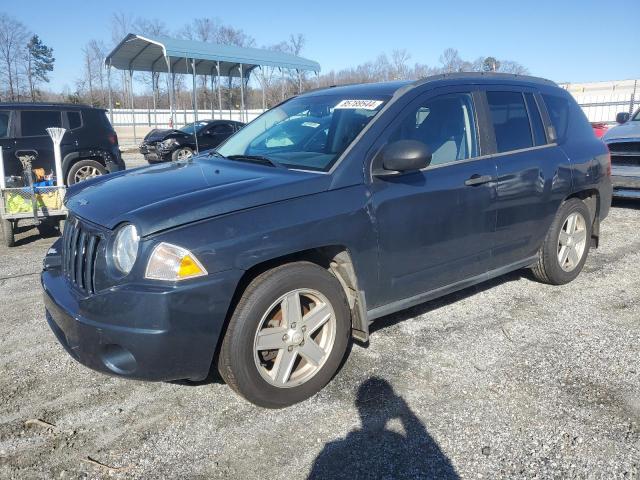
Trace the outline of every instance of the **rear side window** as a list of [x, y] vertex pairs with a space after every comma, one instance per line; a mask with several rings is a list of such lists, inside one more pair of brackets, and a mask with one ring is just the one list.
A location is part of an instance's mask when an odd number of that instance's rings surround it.
[[562, 143], [566, 137], [568, 129], [570, 112], [569, 111], [569, 103], [567, 99], [556, 95], [542, 94], [551, 122], [555, 130], [559, 142]]
[[533, 147], [533, 143], [530, 125], [524, 98], [522, 93], [507, 91], [503, 92], [495, 91], [488, 91], [486, 93], [495, 134], [497, 151], [499, 153]]
[[61, 115], [60, 111], [39, 110], [35, 111], [21, 111], [21, 133], [23, 137], [32, 136], [40, 136], [47, 135], [46, 128], [62, 126]]
[[67, 112], [67, 116], [69, 124], [70, 129], [75, 129], [80, 128], [82, 124], [82, 120], [80, 112], [74, 111], [72, 112]]
[[10, 112], [6, 111], [4, 112], [0, 112], [0, 138], [4, 138], [8, 137], [9, 131], [9, 124]]
[[532, 93], [526, 93], [524, 94], [533, 133], [535, 146], [545, 145], [547, 142], [543, 124], [537, 103]]
[[233, 129], [232, 125], [228, 124], [218, 124], [210, 128], [209, 132], [215, 134], [229, 134], [233, 133]]

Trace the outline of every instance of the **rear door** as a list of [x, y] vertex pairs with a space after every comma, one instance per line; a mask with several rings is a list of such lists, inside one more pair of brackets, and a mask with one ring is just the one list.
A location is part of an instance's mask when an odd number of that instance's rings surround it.
[[14, 122], [15, 115], [13, 111], [9, 110], [0, 110], [0, 145], [2, 148], [2, 159], [4, 163], [5, 176], [20, 175], [21, 171], [18, 167], [18, 162], [14, 155], [15, 149], [15, 136], [13, 132], [15, 121]]
[[36, 110], [23, 110], [19, 112], [19, 124], [18, 133], [15, 146], [16, 151], [21, 150], [34, 150], [38, 152], [38, 158], [33, 164], [33, 168], [44, 168], [46, 175], [55, 171], [55, 163], [53, 149], [53, 143], [50, 137], [46, 131], [46, 128], [63, 126], [62, 119], [62, 112], [58, 110], [52, 110], [38, 109]]
[[391, 176], [373, 177], [371, 203], [379, 234], [380, 298], [375, 299], [373, 307], [394, 302], [411, 299], [425, 292], [448, 286], [485, 273], [490, 266], [495, 226], [496, 172], [495, 160], [489, 156], [481, 156], [474, 94], [463, 87], [440, 89], [424, 94], [409, 104], [373, 147], [373, 151], [378, 151], [384, 144], [399, 140], [416, 140], [425, 143], [434, 154], [430, 166], [422, 170]]
[[567, 156], [549, 136], [539, 96], [534, 89], [501, 85], [485, 87], [485, 101], [491, 124], [490, 134], [497, 167], [497, 204], [496, 242], [492, 255], [495, 268], [517, 263], [535, 255], [546, 234], [560, 203], [571, 190], [571, 169]]

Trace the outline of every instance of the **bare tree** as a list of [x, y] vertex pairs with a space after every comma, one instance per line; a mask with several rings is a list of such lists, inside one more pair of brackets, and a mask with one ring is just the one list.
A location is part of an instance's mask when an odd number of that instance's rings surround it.
[[27, 29], [21, 22], [5, 14], [0, 14], [0, 62], [4, 66], [0, 71], [1, 79], [5, 85], [8, 97], [12, 100], [16, 100], [20, 96], [19, 85], [19, 66], [26, 57], [26, 46], [29, 36]]
[[443, 73], [448, 73], [457, 72], [461, 71], [463, 60], [460, 58], [458, 50], [451, 48], [446, 48], [442, 54], [439, 59], [442, 66]]
[[408, 79], [410, 75], [410, 67], [408, 66], [408, 62], [411, 57], [410, 53], [405, 49], [394, 49], [391, 58], [393, 70], [393, 78], [399, 80]]

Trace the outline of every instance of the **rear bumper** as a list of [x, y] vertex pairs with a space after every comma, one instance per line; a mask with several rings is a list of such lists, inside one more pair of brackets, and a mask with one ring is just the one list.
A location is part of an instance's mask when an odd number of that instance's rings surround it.
[[47, 321], [59, 341], [71, 356], [85, 366], [101, 372], [134, 379], [151, 380], [203, 379], [208, 375], [230, 301], [241, 272], [232, 271], [206, 276], [204, 280], [178, 286], [131, 285], [124, 287], [116, 287], [84, 298], [71, 287], [58, 268], [42, 271], [41, 279], [43, 287]]

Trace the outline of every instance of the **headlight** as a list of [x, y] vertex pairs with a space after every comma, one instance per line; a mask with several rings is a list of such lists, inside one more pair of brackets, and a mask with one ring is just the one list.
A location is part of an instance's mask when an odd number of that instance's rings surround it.
[[181, 247], [164, 242], [157, 245], [154, 249], [150, 257], [146, 268], [145, 277], [149, 279], [173, 281], [188, 279], [206, 275], [207, 271], [192, 253]]
[[169, 148], [175, 144], [177, 144], [177, 140], [173, 138], [172, 138], [161, 141], [161, 145], [165, 148]]
[[119, 229], [115, 237], [115, 238], [112, 250], [112, 257], [115, 265], [120, 272], [127, 274], [131, 271], [136, 259], [138, 251], [139, 237], [136, 227], [131, 224], [127, 224]]

